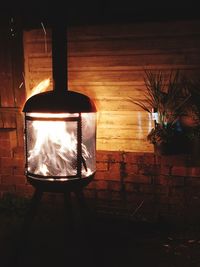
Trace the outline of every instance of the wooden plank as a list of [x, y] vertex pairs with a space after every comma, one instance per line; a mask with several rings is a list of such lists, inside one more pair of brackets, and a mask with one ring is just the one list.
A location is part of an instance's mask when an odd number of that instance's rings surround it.
[[[84, 87], [91, 86], [121, 86], [121, 87], [126, 85], [133, 86], [144, 86], [144, 69], [136, 71], [134, 71], [126, 70], [128, 71], [97, 71], [73, 72], [69, 71], [68, 73], [69, 77], [69, 83], [71, 88], [73, 88], [73, 86], [86, 86]], [[184, 65], [185, 69], [181, 69], [183, 73], [187, 73], [188, 77], [189, 75], [193, 76], [194, 75], [198, 76], [200, 72], [200, 67], [199, 65], [195, 67], [193, 66], [185, 66]], [[168, 65], [166, 69], [162, 68], [159, 66], [153, 68], [152, 71], [155, 70], [160, 70], [169, 72], [169, 71], [173, 69], [175, 70], [180, 67], [176, 65]], [[34, 72], [32, 74], [35, 76]]]
[[16, 117], [17, 133], [17, 143], [18, 147], [20, 147], [24, 146], [24, 118], [22, 113], [18, 113], [17, 115], [16, 113]]
[[[93, 99], [99, 111], [139, 111], [143, 110], [141, 108], [130, 101], [128, 95], [126, 98], [120, 97], [110, 97], [104, 98], [98, 97]], [[132, 98], [136, 100], [138, 99], [134, 98]]]
[[3, 122], [2, 113], [0, 111], [0, 129], [3, 129], [4, 127]]
[[[169, 38], [173, 37], [182, 36], [189, 36], [200, 33], [200, 22], [197, 20], [192, 21], [192, 20], [188, 21], [160, 21], [159, 23], [155, 22], [135, 23], [124, 24], [96, 25], [70, 26], [68, 30], [68, 37], [70, 41], [92, 40], [121, 39], [141, 37], [145, 36], [149, 38], [152, 37], [165, 36]], [[41, 42], [44, 43], [46, 38], [48, 43], [51, 39], [51, 29], [46, 28], [46, 36], [41, 26], [41, 29], [37, 29], [25, 32], [26, 42], [29, 43]]]
[[106, 111], [98, 111], [97, 119], [98, 123], [98, 125], [101, 125], [101, 127], [108, 127], [108, 125], [112, 127], [114, 127], [114, 125], [117, 125], [118, 128], [120, 125], [127, 128], [132, 127], [135, 125], [144, 124], [150, 123], [151, 118], [149, 114], [150, 113], [148, 113], [144, 111], [127, 111], [123, 110], [124, 111], [115, 111], [109, 112], [111, 111], [104, 112]]
[[[200, 46], [200, 34], [196, 36], [193, 36], [189, 38], [185, 36], [168, 38], [169, 37], [165, 37], [147, 38], [145, 36], [141, 38], [129, 39], [119, 39], [115, 41], [110, 40], [92, 41], [84, 41], [76, 42], [78, 41], [71, 42], [69, 40], [68, 46], [69, 56], [81, 56], [117, 55], [123, 55], [146, 54], [157, 54], [174, 53], [172, 54], [179, 53], [184, 53], [184, 54], [198, 51], [198, 47]], [[33, 53], [41, 51], [39, 44], [36, 51], [34, 46], [30, 46], [30, 53]]]
[[159, 23], [155, 22], [138, 23], [120, 24], [115, 25], [115, 24], [108, 25], [76, 26], [69, 28], [69, 36], [70, 40], [93, 40], [109, 39], [128, 38], [132, 37], [133, 38], [140, 36], [153, 37], [162, 36], [166, 36], [170, 37], [175, 36], [181, 36], [195, 34], [199, 34], [200, 30], [200, 22], [196, 20], [197, 21], [160, 21]]
[[[142, 54], [162, 54], [171, 52], [172, 53], [188, 53], [196, 51], [200, 45], [200, 34], [198, 35], [190, 36], [190, 38], [185, 36], [175, 37], [170, 38], [166, 37], [147, 38], [143, 37], [132, 39], [119, 39], [114, 42], [111, 40], [107, 40], [95, 41], [97, 40], [89, 41], [72, 41], [68, 40], [68, 52], [70, 56], [79, 56], [114, 55], [119, 55]], [[37, 57], [42, 56], [51, 57], [51, 43], [50, 41], [45, 45], [47, 46], [46, 50], [43, 42], [35, 43], [27, 43], [26, 48], [30, 57]]]
[[97, 139], [97, 150], [114, 151], [121, 151], [140, 152], [153, 152], [153, 145], [149, 144], [147, 141], [143, 141], [139, 140], [135, 141], [130, 139], [128, 140], [122, 139], [124, 140], [118, 139], [107, 139], [103, 138], [105, 139]]
[[1, 128], [8, 129], [8, 128], [11, 129], [15, 129], [16, 127], [16, 113], [14, 112], [6, 112], [6, 110], [3, 112], [1, 112], [1, 117], [0, 115], [1, 121]]
[[132, 138], [140, 140], [146, 140], [148, 132], [143, 125], [139, 130], [139, 127], [133, 127], [128, 129], [124, 129], [122, 124], [121, 128], [120, 125], [115, 125], [117, 126], [113, 128], [108, 125], [107, 126], [106, 128], [102, 128], [98, 127], [97, 136], [98, 139], [102, 139], [106, 137], [113, 139], [127, 139]]
[[12, 65], [11, 42], [9, 36], [9, 34], [5, 32], [1, 33], [1, 40], [0, 59], [0, 106], [3, 107], [15, 107], [14, 96], [12, 76]]
[[0, 106], [3, 107], [15, 107], [14, 94], [12, 86], [12, 77], [10, 73], [6, 74], [7, 73], [0, 73]]
[[[114, 55], [107, 56], [101, 55], [103, 56], [85, 56], [69, 57], [68, 59], [69, 71], [90, 71], [115, 70], [121, 71], [130, 70], [135, 70], [144, 68], [147, 66], [151, 66], [151, 68], [161, 66], [167, 65], [169, 68], [169, 65], [183, 66], [186, 65], [200, 65], [200, 52], [196, 53], [190, 53], [186, 54], [178, 53], [172, 54], [174, 53], [158, 54], [134, 55], [124, 55], [112, 56]], [[52, 61], [51, 57], [44, 57], [38, 56], [40, 57], [29, 57], [29, 71], [31, 72], [35, 70], [40, 71], [52, 71]]]
[[45, 39], [48, 43], [51, 39], [51, 29], [46, 28], [45, 31], [46, 29], [46, 36], [42, 28], [41, 26], [41, 29], [33, 29], [29, 31], [24, 31], [24, 41], [25, 45], [27, 43], [37, 42], [35, 43], [39, 42], [43, 42], [41, 43], [45, 42]]
[[71, 83], [70, 82], [69, 89], [78, 92], [83, 93], [88, 96], [94, 100], [94, 99], [115, 98], [119, 97], [121, 98], [130, 100], [130, 98], [134, 99], [135, 100], [144, 100], [145, 98], [146, 87], [143, 85], [134, 86], [130, 85], [118, 86], [120, 85], [112, 86], [92, 86], [87, 86], [71, 85]]
[[22, 32], [19, 31], [19, 32], [15, 38], [11, 40], [11, 46], [12, 52], [11, 50], [12, 56], [12, 68], [13, 86], [14, 96], [15, 106], [18, 107], [22, 107], [25, 101], [25, 87], [24, 70], [23, 49], [22, 36]]

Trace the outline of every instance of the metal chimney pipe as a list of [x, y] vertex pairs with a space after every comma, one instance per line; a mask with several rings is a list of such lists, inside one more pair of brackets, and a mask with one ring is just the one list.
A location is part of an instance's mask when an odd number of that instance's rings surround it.
[[54, 92], [60, 94], [66, 92], [68, 85], [67, 64], [67, 28], [64, 22], [60, 23], [60, 21], [57, 21], [53, 23], [52, 30], [52, 62], [53, 82], [53, 89], [56, 91]]

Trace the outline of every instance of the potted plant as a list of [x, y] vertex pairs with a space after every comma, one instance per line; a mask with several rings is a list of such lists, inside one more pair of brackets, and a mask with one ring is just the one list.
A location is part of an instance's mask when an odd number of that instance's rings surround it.
[[198, 78], [194, 79], [191, 78], [186, 80], [186, 87], [190, 96], [190, 98], [186, 106], [185, 111], [185, 115], [184, 113], [180, 120], [182, 126], [186, 131], [189, 138], [190, 145], [189, 146], [190, 149], [189, 152], [191, 154], [191, 158], [194, 164], [195, 163], [200, 163], [200, 79]]
[[[160, 71], [153, 72], [151, 71], [145, 71], [145, 75], [144, 80], [146, 88], [145, 99], [144, 101], [136, 101], [132, 99], [131, 100], [133, 103], [139, 106], [144, 110], [152, 114], [152, 118], [154, 121], [154, 128], [148, 133], [147, 140], [154, 145], [155, 152], [161, 154], [171, 154], [184, 153], [187, 149], [187, 136], [186, 136], [183, 128], [181, 127], [179, 119], [186, 105], [190, 98], [190, 95], [186, 89], [184, 83], [183, 84], [184, 79], [183, 75], [181, 75], [179, 70], [169, 72], [171, 73], [167, 76], [164, 72]], [[183, 147], [183, 143], [185, 144]]]

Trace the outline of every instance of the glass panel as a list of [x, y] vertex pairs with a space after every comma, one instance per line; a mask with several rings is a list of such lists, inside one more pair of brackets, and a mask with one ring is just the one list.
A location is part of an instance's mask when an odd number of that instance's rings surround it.
[[[28, 172], [34, 174], [44, 176], [50, 176], [54, 177], [59, 176], [72, 176], [77, 175], [77, 121], [53, 121], [53, 119], [48, 121], [38, 120], [35, 117], [34, 120], [27, 120], [27, 154]], [[75, 117], [72, 113], [72, 117]], [[32, 114], [28, 114], [29, 116]], [[65, 117], [69, 117], [69, 115]]]
[[82, 164], [82, 177], [86, 177], [92, 174], [96, 171], [96, 113], [82, 113]]

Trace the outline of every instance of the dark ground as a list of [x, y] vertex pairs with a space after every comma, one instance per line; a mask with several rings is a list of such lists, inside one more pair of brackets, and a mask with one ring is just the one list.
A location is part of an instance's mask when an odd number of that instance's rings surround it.
[[64, 219], [63, 207], [58, 203], [52, 206], [42, 204], [39, 209], [31, 227], [29, 229], [29, 233], [25, 234], [26, 239], [22, 239], [22, 226], [26, 212], [22, 212], [23, 208], [18, 207], [16, 203], [7, 203], [0, 206], [0, 266], [3, 267], [52, 267], [74, 267], [78, 266], [109, 267], [152, 267], [200, 267], [200, 227], [196, 225], [180, 227], [159, 223], [153, 223], [138, 221], [132, 221], [112, 216], [106, 216], [102, 214], [98, 214], [92, 209], [88, 221], [86, 224], [81, 223], [81, 219], [80, 214], [74, 214], [74, 229], [69, 228]]

